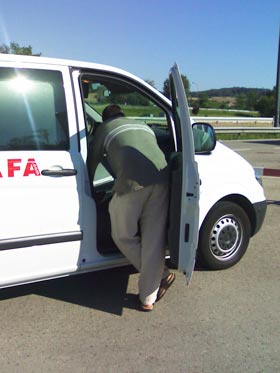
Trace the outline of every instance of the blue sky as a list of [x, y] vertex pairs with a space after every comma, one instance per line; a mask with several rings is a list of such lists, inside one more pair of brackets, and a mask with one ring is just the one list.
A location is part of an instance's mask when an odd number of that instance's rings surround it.
[[157, 88], [161, 90], [171, 65], [176, 61], [180, 67], [181, 73], [186, 75], [191, 83], [191, 91], [237, 86], [263, 88], [271, 88], [275, 85], [278, 49], [278, 41], [280, 21], [280, 0], [195, 0], [122, 0], [118, 1], [108, 0], [81, 0], [77, 1], [67, 0], [0, 0], [0, 44], [14, 41], [23, 46], [31, 45], [34, 52], [40, 52], [46, 57], [68, 58], [107, 64], [122, 68], [144, 79], [154, 80]]

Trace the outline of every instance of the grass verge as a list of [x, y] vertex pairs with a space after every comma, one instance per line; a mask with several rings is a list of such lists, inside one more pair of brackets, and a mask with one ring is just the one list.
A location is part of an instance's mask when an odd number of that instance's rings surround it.
[[275, 139], [280, 139], [280, 133], [243, 133], [245, 132], [239, 133], [217, 133], [216, 131], [216, 136], [217, 140], [248, 140]]

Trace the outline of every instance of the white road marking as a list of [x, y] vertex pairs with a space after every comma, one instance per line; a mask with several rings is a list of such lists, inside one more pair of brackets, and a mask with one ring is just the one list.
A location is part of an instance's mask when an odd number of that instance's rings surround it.
[[252, 151], [252, 148], [239, 148], [241, 149], [237, 148], [233, 148], [233, 150], [238, 151]]

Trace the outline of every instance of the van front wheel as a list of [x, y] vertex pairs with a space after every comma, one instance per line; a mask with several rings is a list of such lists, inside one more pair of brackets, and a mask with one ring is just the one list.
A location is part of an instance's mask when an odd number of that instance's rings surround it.
[[248, 246], [250, 237], [250, 222], [248, 217], [244, 210], [241, 207], [234, 203], [226, 201], [220, 201], [209, 212], [200, 230], [198, 249], [198, 260], [201, 265], [209, 269], [217, 270], [226, 269], [237, 263], [243, 256]]

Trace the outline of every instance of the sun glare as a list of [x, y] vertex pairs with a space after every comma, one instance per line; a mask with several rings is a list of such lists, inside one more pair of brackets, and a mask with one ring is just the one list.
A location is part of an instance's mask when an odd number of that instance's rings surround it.
[[10, 85], [12, 89], [20, 93], [25, 93], [31, 90], [33, 85], [32, 81], [31, 81], [26, 78], [22, 76], [19, 76], [10, 81]]

